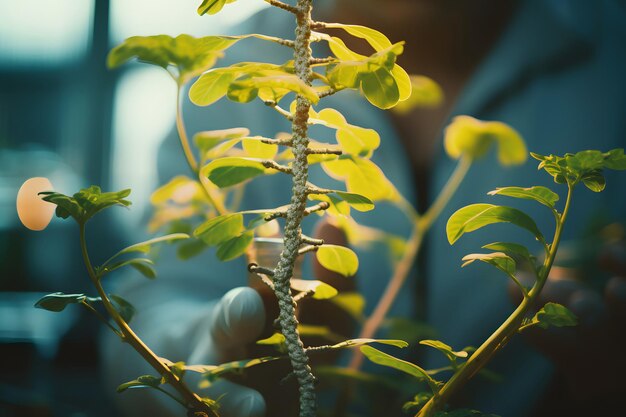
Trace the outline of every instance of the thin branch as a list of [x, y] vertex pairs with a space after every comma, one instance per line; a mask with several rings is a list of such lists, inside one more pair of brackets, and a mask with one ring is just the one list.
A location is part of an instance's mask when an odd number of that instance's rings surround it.
[[304, 210], [304, 215], [307, 216], [313, 213], [318, 211], [322, 211], [328, 209], [330, 205], [329, 204], [328, 202], [321, 202], [317, 204], [309, 207]]
[[259, 141], [266, 144], [274, 145], [287, 146], [291, 147], [293, 143], [291, 138], [289, 139], [280, 139], [264, 138], [260, 138]]
[[248, 271], [252, 273], [261, 274], [269, 276], [274, 276], [274, 270], [268, 268], [262, 267], [255, 263], [250, 263], [248, 266]]
[[184, 154], [189, 166], [194, 173], [194, 174], [198, 174], [198, 163], [189, 144], [188, 137], [185, 128], [182, 116], [182, 95], [183, 85], [179, 84], [177, 86], [176, 122], [176, 127], [178, 132], [179, 138]]
[[80, 304], [93, 314], [103, 323], [108, 327], [116, 334], [121, 337], [122, 337], [120, 331], [110, 324], [110, 322], [99, 312], [92, 306], [90, 304], [83, 300]]
[[335, 190], [317, 187], [317, 186], [309, 182], [307, 182], [307, 191], [306, 189], [307, 194], [327, 194], [335, 192]]
[[310, 65], [314, 65], [327, 64], [335, 61], [338, 60], [334, 57], [328, 56], [330, 57], [322, 58], [312, 58], [308, 61]]
[[276, 219], [280, 217], [286, 217], [287, 215], [287, 210], [277, 210], [275, 211], [270, 213], [264, 217], [264, 220], [268, 222], [272, 220]]
[[292, 168], [289, 167], [284, 165], [279, 164], [272, 160], [263, 160], [261, 162], [264, 167], [269, 169], [273, 169], [287, 174], [292, 174]]
[[272, 6], [285, 10], [291, 13], [296, 15], [300, 13], [300, 10], [296, 7], [282, 2], [278, 0], [264, 0], [264, 1]]
[[310, 28], [313, 30], [322, 29], [326, 28], [326, 24], [325, 22], [315, 21], [311, 21], [310, 24]]
[[309, 155], [316, 154], [327, 154], [338, 155], [342, 155], [342, 150], [340, 149], [326, 148], [321, 148], [315, 149], [307, 148], [305, 152]]
[[301, 235], [301, 242], [303, 243], [319, 246], [324, 244], [324, 240], [322, 239], [311, 238], [311, 237], [305, 235]]
[[314, 252], [318, 250], [320, 246], [316, 245], [310, 245], [300, 248], [298, 251], [298, 255], [301, 255], [310, 252]]
[[340, 91], [332, 87], [328, 89], [320, 92], [317, 94], [320, 99], [325, 97], [330, 96]]
[[289, 121], [293, 121], [293, 115], [288, 111], [280, 107], [275, 101], [271, 100], [265, 100], [264, 103], [265, 105], [274, 109], [275, 110]]
[[297, 303], [298, 302], [303, 299], [309, 296], [312, 296], [315, 292], [314, 290], [311, 290], [307, 291], [303, 291], [297, 294], [293, 297], [293, 301]]

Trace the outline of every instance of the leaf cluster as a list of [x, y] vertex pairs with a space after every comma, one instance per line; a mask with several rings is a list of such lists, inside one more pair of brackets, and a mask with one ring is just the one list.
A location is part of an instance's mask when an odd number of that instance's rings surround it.
[[127, 189], [115, 192], [102, 192], [99, 186], [92, 185], [91, 187], [81, 190], [70, 197], [60, 193], [54, 192], [41, 192], [42, 199], [56, 205], [56, 216], [65, 219], [69, 217], [74, 218], [77, 223], [83, 224], [99, 212], [113, 206], [119, 206], [128, 207], [132, 203], [124, 198], [130, 194], [130, 189]]

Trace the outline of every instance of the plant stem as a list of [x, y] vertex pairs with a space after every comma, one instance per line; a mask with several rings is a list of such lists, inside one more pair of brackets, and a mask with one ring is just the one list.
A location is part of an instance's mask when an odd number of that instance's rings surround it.
[[182, 96], [183, 86], [181, 83], [177, 83], [177, 94], [176, 117], [176, 125], [180, 141], [184, 154], [189, 166], [196, 176], [198, 172], [198, 163], [196, 159], [190, 146], [187, 134], [184, 125], [182, 117]]
[[203, 190], [210, 204], [215, 208], [219, 215], [223, 215], [229, 212], [220, 201], [213, 194], [210, 184], [206, 178], [203, 178], [202, 170], [200, 169], [191, 149], [182, 116], [182, 98], [183, 84], [177, 81], [176, 123], [177, 130], [182, 149], [188, 164], [194, 175], [198, 176]]
[[[286, 215], [284, 247], [274, 274], [274, 284], [279, 306], [279, 321], [293, 370], [299, 385], [299, 393], [300, 417], [314, 417], [316, 413], [316, 399], [313, 374], [308, 363], [308, 358], [297, 330], [298, 322], [295, 315], [295, 303], [291, 295], [290, 283], [301, 240], [301, 231], [300, 224], [306, 208], [308, 171], [307, 150], [309, 140], [307, 133], [310, 102], [298, 94], [295, 114], [293, 115], [292, 128], [293, 153], [295, 158], [292, 167], [293, 181], [291, 203]], [[311, 58], [310, 41], [311, 32], [310, 28], [311, 0], [298, 0], [296, 18], [297, 23], [294, 53], [294, 65], [296, 74], [301, 80], [310, 85], [312, 76], [309, 62]]]
[[202, 401], [200, 397], [189, 389], [180, 378], [175, 375], [142, 341], [122, 318], [109, 299], [100, 282], [93, 268], [88, 254], [85, 236], [85, 227], [84, 223], [79, 223], [80, 231], [80, 243], [83, 260], [89, 276], [98, 293], [107, 312], [120, 329], [122, 341], [129, 343], [144, 359], [148, 363], [183, 397], [187, 407], [199, 410], [206, 412], [208, 416], [215, 416], [212, 410]]
[[512, 314], [506, 320], [474, 353], [443, 386], [437, 395], [433, 396], [416, 415], [416, 417], [430, 417], [440, 408], [445, 405], [451, 396], [471, 378], [480, 371], [497, 351], [504, 347], [510, 338], [519, 331], [523, 319], [538, 297], [548, 277], [557, 252], [564, 224], [570, 207], [572, 191], [572, 185], [568, 184], [568, 193], [563, 213], [558, 219], [553, 241], [550, 247], [549, 255], [544, 262], [541, 271], [535, 284]]
[[[372, 338], [380, 327], [404, 283], [420, 249], [425, 235], [433, 223], [438, 217], [458, 188], [466, 175], [471, 165], [471, 158], [462, 158], [435, 201], [423, 216], [413, 215], [414, 228], [405, 250], [402, 258], [397, 265], [383, 295], [379, 301], [372, 314], [366, 321], [358, 338]], [[349, 369], [358, 370], [363, 363], [363, 354], [358, 350], [354, 350]]]

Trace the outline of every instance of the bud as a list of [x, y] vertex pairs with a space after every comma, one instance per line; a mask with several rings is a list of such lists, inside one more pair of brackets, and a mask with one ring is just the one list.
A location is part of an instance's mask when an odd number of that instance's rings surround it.
[[50, 222], [54, 213], [56, 205], [42, 200], [38, 193], [45, 191], [53, 191], [52, 183], [46, 177], [34, 177], [25, 181], [18, 191], [16, 204], [18, 216], [23, 225], [31, 230], [38, 231], [45, 229]]

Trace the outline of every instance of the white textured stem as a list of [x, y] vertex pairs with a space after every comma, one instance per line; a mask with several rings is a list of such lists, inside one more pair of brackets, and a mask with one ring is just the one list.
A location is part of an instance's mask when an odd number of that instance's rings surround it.
[[[295, 314], [295, 303], [291, 295], [290, 282], [301, 242], [301, 229], [300, 224], [306, 210], [308, 169], [307, 150], [309, 141], [307, 134], [310, 103], [306, 98], [298, 95], [296, 109], [292, 122], [292, 147], [295, 158], [292, 167], [293, 182], [291, 203], [286, 215], [284, 247], [278, 264], [274, 272], [274, 284], [279, 306], [279, 321], [293, 370], [299, 385], [300, 417], [314, 417], [316, 413], [316, 399], [314, 383], [315, 379], [311, 371], [305, 349], [297, 331], [298, 323]], [[311, 34], [310, 24], [311, 0], [298, 0], [296, 17], [297, 21], [294, 58], [296, 75], [305, 82], [310, 84], [312, 73], [310, 66], [311, 52], [309, 43]]]

